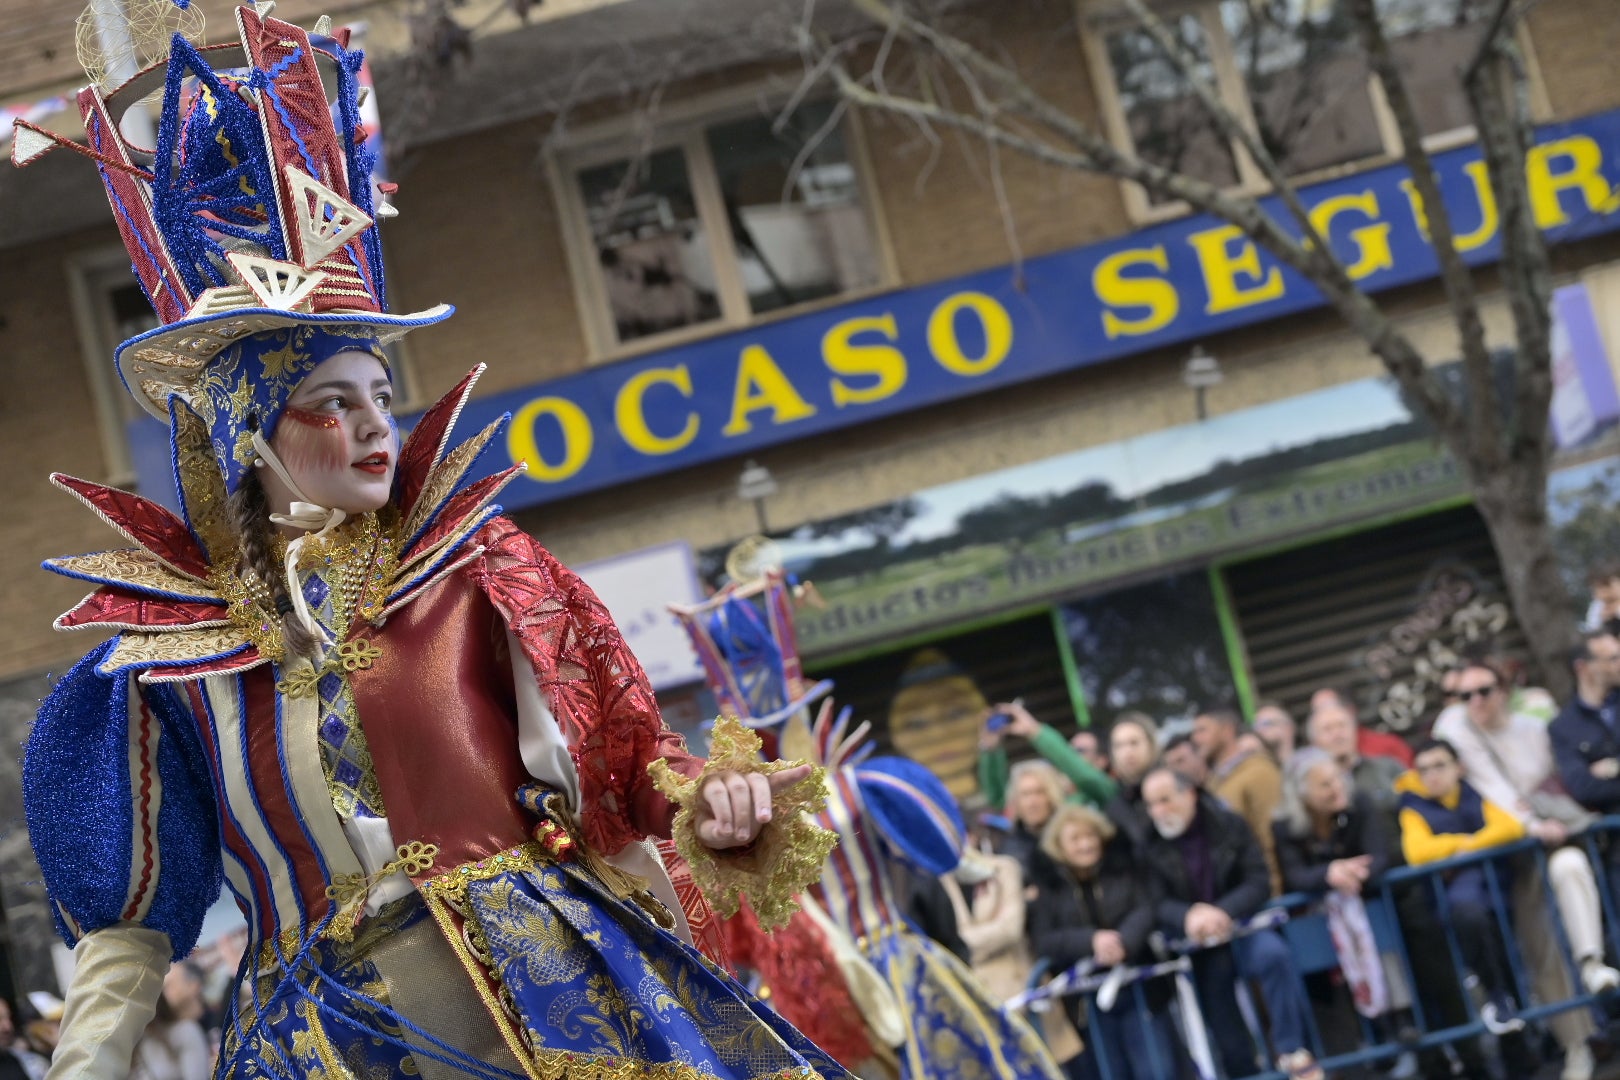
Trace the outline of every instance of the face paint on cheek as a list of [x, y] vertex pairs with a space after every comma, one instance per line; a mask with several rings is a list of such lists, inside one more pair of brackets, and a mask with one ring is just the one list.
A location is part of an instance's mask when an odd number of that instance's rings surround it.
[[290, 472], [341, 472], [349, 463], [346, 442], [339, 417], [288, 407], [282, 414], [283, 423], [279, 425], [271, 444]]

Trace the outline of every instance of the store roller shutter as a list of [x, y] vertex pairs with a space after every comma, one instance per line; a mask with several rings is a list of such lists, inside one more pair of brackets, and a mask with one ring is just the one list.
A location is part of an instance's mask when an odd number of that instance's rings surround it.
[[[1312, 691], [1327, 686], [1352, 689], [1365, 720], [1400, 728], [1401, 720], [1389, 725], [1392, 686], [1425, 689], [1418, 658], [1431, 655], [1430, 640], [1451, 648], [1461, 640], [1452, 613], [1457, 604], [1431, 596], [1439, 585], [1466, 579], [1476, 584], [1484, 610], [1502, 611], [1507, 603], [1500, 567], [1482, 519], [1469, 505], [1226, 566], [1223, 571], [1259, 698], [1279, 700], [1297, 719], [1304, 720]], [[1522, 635], [1511, 619], [1494, 640], [1516, 657], [1524, 654]], [[1422, 730], [1438, 709], [1438, 694], [1428, 687], [1425, 705], [1406, 733]]]

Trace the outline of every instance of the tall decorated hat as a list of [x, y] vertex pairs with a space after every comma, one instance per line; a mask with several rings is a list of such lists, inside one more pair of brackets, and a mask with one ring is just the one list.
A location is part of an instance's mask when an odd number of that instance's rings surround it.
[[[732, 581], [702, 604], [691, 606], [672, 604], [668, 607], [685, 629], [704, 670], [706, 682], [724, 714], [734, 716], [761, 733], [767, 756], [798, 756], [810, 734], [810, 705], [832, 692], [831, 680], [812, 682], [803, 672], [794, 624], [793, 608], [797, 593], [810, 589], [795, 590], [779, 567], [766, 565], [732, 574]], [[727, 565], [737, 566], [736, 551]]]
[[[115, 362], [126, 386], [144, 408], [169, 422], [180, 513], [134, 493], [55, 473], [51, 480], [89, 506], [133, 546], [47, 560], [46, 568], [98, 587], [54, 623], [59, 630], [121, 631], [97, 656], [100, 673], [135, 672], [147, 682], [183, 680], [287, 659], [282, 620], [296, 612], [310, 625], [296, 571], [304, 540], [342, 524], [344, 511], [310, 504], [277, 460], [269, 441], [295, 387], [322, 361], [344, 350], [370, 351], [385, 363], [384, 343], [451, 314], [449, 305], [402, 316], [387, 311], [376, 221], [393, 214], [372, 177], [373, 155], [361, 123], [360, 53], [323, 17], [310, 32], [274, 18], [269, 0], [235, 11], [239, 43], [205, 46], [200, 14], [185, 0], [93, 0], [80, 21], [80, 57], [93, 83], [77, 94], [87, 138], [83, 144], [19, 120], [12, 159], [23, 166], [60, 147], [94, 159], [138, 278], [162, 325], [118, 345]], [[479, 529], [501, 514], [495, 497], [523, 468], [521, 464], [476, 480], [476, 463], [506, 423], [504, 416], [455, 446], [453, 427], [482, 370], [481, 364], [420, 418], [399, 450], [391, 503], [398, 519], [383, 538], [358, 611], [376, 621], [468, 561]], [[259, 464], [279, 470], [295, 496], [286, 522], [306, 530], [286, 545], [288, 596], [268, 598], [251, 587], [259, 570], [244, 567], [230, 499]], [[154, 126], [147, 103], [159, 105]]]
[[[313, 33], [272, 17], [273, 1], [240, 7], [235, 12], [239, 43], [203, 46], [201, 17], [188, 0], [131, 0], [109, 7], [122, 24], [106, 34], [108, 0], [94, 0], [80, 21], [80, 57], [93, 81], [76, 95], [88, 140], [82, 145], [23, 120], [16, 121], [12, 160], [21, 167], [62, 146], [95, 160], [138, 280], [162, 325], [119, 344], [114, 359], [125, 386], [148, 412], [167, 421], [176, 397], [207, 422], [228, 489], [234, 489], [252, 458], [250, 432], [269, 432], [294, 387], [318, 362], [344, 348], [371, 349], [451, 314], [448, 304], [405, 315], [388, 313], [376, 219], [393, 213], [371, 179], [374, 157], [361, 122], [360, 52], [348, 50], [349, 33], [322, 19]], [[156, 93], [162, 99], [151, 147], [139, 145], [130, 113]], [[123, 42], [124, 56], [109, 55], [107, 40]]]

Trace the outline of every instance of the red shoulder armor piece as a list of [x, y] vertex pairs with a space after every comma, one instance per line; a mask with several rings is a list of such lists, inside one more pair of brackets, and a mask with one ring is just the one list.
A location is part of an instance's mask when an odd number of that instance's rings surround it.
[[685, 754], [678, 737], [663, 729], [653, 691], [606, 609], [589, 587], [538, 543], [505, 518], [495, 518], [474, 535], [485, 551], [473, 568], [477, 581], [517, 638], [571, 750], [580, 779], [585, 841], [608, 855], [655, 830], [667, 831], [670, 808], [645, 775], [650, 760], [662, 756], [683, 773], [702, 763]]
[[396, 473], [396, 503], [404, 516], [412, 513], [431, 472], [444, 459], [453, 427], [474, 387], [486, 366], [479, 363], [457, 385], [424, 413], [402, 447]]
[[174, 664], [146, 669], [140, 676], [140, 682], [147, 683], [178, 682], [200, 680], [213, 675], [243, 671], [260, 666], [268, 662], [253, 646], [248, 646], [225, 656], [189, 664]]
[[208, 604], [194, 601], [170, 600], [134, 594], [112, 586], [104, 586], [88, 596], [72, 609], [60, 616], [53, 625], [57, 630], [73, 630], [90, 628], [159, 630], [188, 628], [195, 629], [229, 624], [223, 604]]
[[208, 559], [200, 542], [181, 518], [150, 499], [57, 473], [51, 481], [73, 495], [137, 547], [46, 560], [45, 568], [101, 586], [56, 620], [58, 630], [99, 629], [120, 631], [118, 643], [105, 662], [115, 668], [143, 671], [142, 680], [195, 678], [264, 662], [243, 631], [232, 627], [227, 604], [210, 583]]
[[131, 542], [151, 553], [171, 570], [200, 582], [207, 581], [210, 567], [203, 550], [183, 520], [165, 507], [141, 496], [55, 472], [50, 478], [53, 484], [75, 496], [99, 517]]

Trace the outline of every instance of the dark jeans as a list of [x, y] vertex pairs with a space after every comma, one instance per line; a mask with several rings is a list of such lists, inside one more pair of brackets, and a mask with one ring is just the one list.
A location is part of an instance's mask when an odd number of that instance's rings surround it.
[[1257, 981], [1271, 1024], [1271, 1037], [1278, 1056], [1307, 1046], [1308, 1006], [1300, 990], [1287, 944], [1277, 932], [1265, 930], [1237, 940], [1230, 945], [1193, 954], [1193, 975], [1205, 1024], [1222, 1067], [1229, 1077], [1244, 1077], [1256, 1073], [1256, 1053], [1236, 998], [1235, 987], [1239, 978]]
[[1084, 1051], [1068, 1066], [1069, 1075], [1077, 1080], [1174, 1080], [1190, 1074], [1189, 1063], [1167, 1011], [1151, 1007], [1129, 988], [1122, 992], [1111, 1011], [1091, 1010], [1089, 1026], [1081, 1030], [1086, 1042]]
[[1464, 961], [1478, 976], [1489, 1000], [1501, 1003], [1512, 1003], [1513, 985], [1504, 944], [1491, 904], [1484, 871], [1476, 865], [1457, 872], [1445, 885], [1450, 921]]
[[[1444, 931], [1437, 917], [1431, 885], [1425, 881], [1404, 881], [1391, 887], [1390, 893], [1411, 966], [1413, 989], [1421, 1005], [1426, 1027], [1431, 1031], [1462, 1026], [1471, 1021], [1460, 975], [1444, 942]], [[1465, 1039], [1453, 1044], [1469, 1077], [1488, 1075], [1483, 1053], [1476, 1039]], [[1450, 1064], [1442, 1050], [1430, 1049], [1419, 1054], [1424, 1073], [1429, 1076], [1450, 1076]]]

